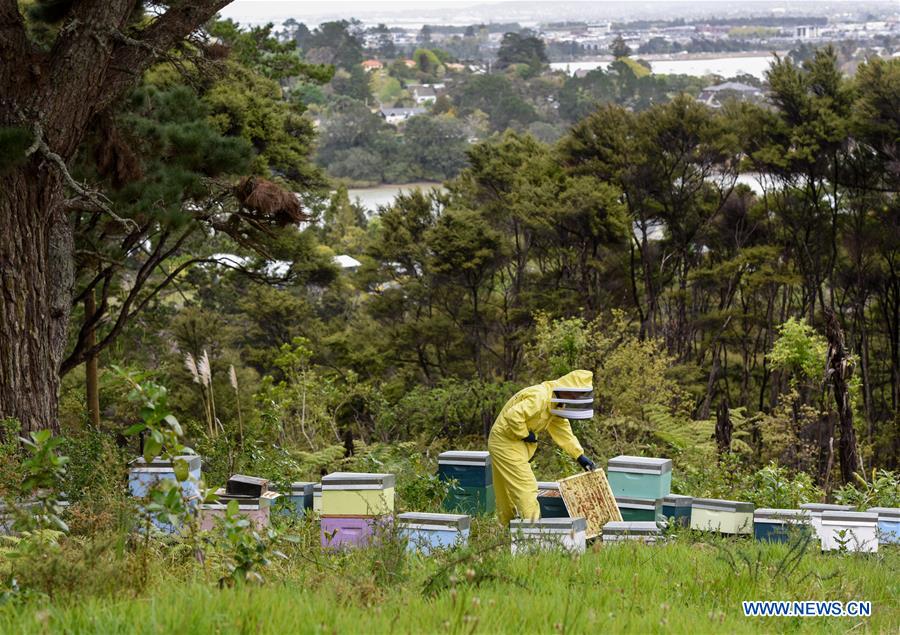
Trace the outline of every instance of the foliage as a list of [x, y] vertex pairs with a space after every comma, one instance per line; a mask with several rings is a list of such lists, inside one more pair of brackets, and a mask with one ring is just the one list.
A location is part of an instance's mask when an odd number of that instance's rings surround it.
[[63, 441], [61, 437], [52, 435], [51, 430], [38, 430], [30, 433], [30, 439], [20, 438], [28, 454], [21, 463], [23, 478], [19, 492], [24, 506], [16, 510], [15, 528], [20, 531], [39, 532], [47, 529], [68, 532], [68, 527], [61, 517], [62, 513], [60, 502], [60, 486], [66, 473], [66, 465], [69, 461], [69, 457], [60, 454], [58, 450]]
[[[262, 572], [269, 563], [272, 542], [276, 539], [277, 533], [272, 529], [268, 529], [263, 537], [253, 526], [253, 522], [240, 512], [238, 501], [232, 499], [227, 505], [221, 525], [227, 560], [225, 564], [226, 572], [219, 580], [219, 587], [241, 585], [247, 583], [264, 583]], [[284, 557], [280, 552], [274, 552], [274, 555]]]
[[821, 383], [824, 373], [824, 362], [827, 345], [824, 337], [820, 335], [802, 319], [789, 318], [786, 322], [778, 327], [779, 338], [775, 340], [772, 351], [767, 355], [774, 369], [782, 369], [792, 374], [793, 382], [802, 379], [809, 380], [817, 384]]
[[846, 483], [834, 493], [836, 502], [852, 505], [860, 511], [864, 511], [872, 507], [900, 507], [900, 474], [887, 470], [879, 470], [873, 469], [870, 480], [863, 479], [860, 475], [856, 475], [856, 482]]

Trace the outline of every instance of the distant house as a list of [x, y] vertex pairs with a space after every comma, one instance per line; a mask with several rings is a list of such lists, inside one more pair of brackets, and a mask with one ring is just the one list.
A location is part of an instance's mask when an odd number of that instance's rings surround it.
[[402, 61], [407, 68], [413, 68], [417, 67], [417, 63], [413, 60], [406, 59]]
[[434, 103], [437, 97], [435, 90], [432, 86], [424, 85], [413, 88], [412, 95], [415, 100], [417, 105], [421, 105]]
[[446, 63], [445, 66], [448, 71], [455, 72], [462, 72], [466, 70], [466, 66], [464, 64], [456, 63]]
[[721, 108], [723, 104], [727, 99], [732, 98], [741, 101], [749, 101], [753, 102], [762, 101], [765, 96], [763, 90], [757, 87], [738, 82], [724, 82], [724, 83], [704, 88], [698, 96], [697, 100], [711, 108]]
[[374, 59], [370, 59], [362, 62], [361, 65], [365, 71], [370, 72], [377, 70], [381, 70], [383, 67], [383, 63], [378, 60]]
[[421, 107], [405, 108], [386, 108], [382, 107], [379, 112], [380, 116], [390, 125], [397, 125], [404, 122], [414, 116], [424, 114], [426, 113], [426, 109]]
[[347, 271], [354, 272], [361, 266], [361, 262], [351, 256], [344, 254], [334, 256], [333, 260], [336, 265], [342, 269]]

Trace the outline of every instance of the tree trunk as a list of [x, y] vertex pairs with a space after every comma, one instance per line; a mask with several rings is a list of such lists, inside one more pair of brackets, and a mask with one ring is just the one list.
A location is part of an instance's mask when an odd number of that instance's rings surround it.
[[727, 399], [723, 399], [717, 411], [717, 419], [716, 423], [715, 434], [718, 451], [720, 456], [730, 452], [732, 436], [733, 426], [730, 416], [728, 401]]
[[831, 309], [826, 307], [825, 311], [826, 323], [826, 335], [829, 345], [826, 369], [827, 376], [831, 383], [835, 401], [840, 429], [839, 454], [842, 478], [845, 483], [852, 482], [854, 474], [860, 472], [860, 461], [857, 449], [856, 436], [852, 416], [852, 410], [849, 392], [849, 383], [854, 369], [845, 346], [844, 335], [836, 315]]
[[0, 178], [0, 316], [0, 418], [13, 418], [21, 422], [23, 433], [46, 428], [58, 430], [57, 410], [59, 383], [59, 367], [64, 353], [73, 282], [73, 237], [71, 227], [62, 205], [62, 187], [56, 170], [35, 157], [23, 166]]
[[[99, 385], [98, 355], [90, 354], [85, 362], [86, 380], [86, 396], [88, 412], [91, 424], [97, 429], [100, 424]], [[92, 323], [96, 309], [96, 305], [94, 292], [92, 289], [85, 298], [84, 319], [86, 324]], [[95, 329], [92, 325], [87, 333], [86, 345], [89, 350], [96, 345], [96, 334]]]

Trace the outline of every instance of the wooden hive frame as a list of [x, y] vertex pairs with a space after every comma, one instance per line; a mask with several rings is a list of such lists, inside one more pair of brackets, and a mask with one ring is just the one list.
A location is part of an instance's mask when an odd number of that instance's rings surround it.
[[617, 506], [616, 501], [603, 470], [599, 469], [589, 472], [585, 472], [559, 480], [560, 493], [569, 511], [571, 517], [585, 517], [587, 524], [586, 538], [590, 539], [601, 535], [603, 527], [608, 521], [622, 521], [622, 517]]

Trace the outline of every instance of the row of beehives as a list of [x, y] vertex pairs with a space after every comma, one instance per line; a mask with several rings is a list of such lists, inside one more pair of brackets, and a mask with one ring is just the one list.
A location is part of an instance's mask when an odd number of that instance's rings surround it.
[[[849, 506], [810, 504], [796, 510], [753, 509], [752, 503], [707, 499], [668, 494], [656, 499], [615, 496], [624, 521], [608, 523], [603, 529], [603, 541], [636, 540], [655, 542], [666, 519], [697, 529], [732, 534], [754, 534], [760, 540], [786, 540], [791, 531], [811, 526], [825, 549], [876, 551], [879, 543], [900, 542], [900, 509], [877, 508], [865, 513], [852, 512]], [[300, 482], [292, 484], [286, 509], [298, 514], [313, 512], [320, 517], [322, 546], [363, 545], [375, 534], [392, 525], [394, 510], [394, 475], [387, 474], [349, 473], [341, 472], [324, 476], [321, 483]], [[492, 513], [492, 497], [484, 491], [492, 487], [488, 452], [444, 452], [439, 459], [440, 478], [453, 479], [455, 486], [445, 501], [445, 510], [468, 513], [438, 514], [411, 512], [397, 516], [399, 534], [409, 537], [411, 546], [448, 546], [467, 539], [470, 514]], [[570, 518], [556, 483], [538, 483], [542, 519], [537, 521], [512, 521], [513, 545], [527, 539], [531, 544], [556, 543], [578, 550], [585, 544], [584, 519]], [[217, 493], [218, 503], [201, 505], [201, 528], [209, 530], [231, 500], [237, 500], [240, 510], [259, 526], [268, 525], [272, 503], [280, 494], [269, 491], [267, 480], [235, 474]], [[170, 463], [156, 462], [148, 465], [139, 460], [130, 470], [129, 485], [132, 495], [142, 497], [158, 478], [174, 478], [174, 469]], [[616, 457], [618, 467], [629, 462], [644, 471], [620, 479], [610, 470], [613, 489], [621, 493], [623, 482], [631, 485], [642, 480], [665, 482], [665, 470], [650, 471], [634, 457]], [[186, 496], [199, 498], [200, 458], [188, 457], [192, 480], [182, 483]], [[665, 459], [642, 459], [664, 465]]]

